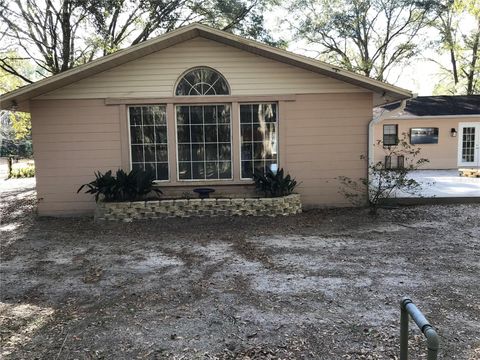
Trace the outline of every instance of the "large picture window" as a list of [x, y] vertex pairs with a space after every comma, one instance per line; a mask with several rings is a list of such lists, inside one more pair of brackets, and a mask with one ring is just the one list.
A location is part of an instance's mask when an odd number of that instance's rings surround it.
[[241, 178], [246, 179], [252, 178], [254, 172], [265, 173], [267, 168], [274, 169], [277, 165], [278, 161], [277, 148], [277, 133], [278, 129], [277, 114], [277, 107], [276, 103], [263, 103], [261, 104], [240, 104], [241, 149]]
[[169, 180], [168, 160], [167, 137], [166, 107], [162, 105], [155, 105], [153, 106], [133, 106], [129, 107], [129, 117], [131, 153], [131, 161], [132, 169], [139, 169], [153, 172], [157, 180]]
[[231, 126], [230, 105], [224, 104], [219, 105], [178, 105], [176, 108], [177, 130], [178, 168], [178, 176], [179, 180], [201, 180], [232, 179], [231, 142]]

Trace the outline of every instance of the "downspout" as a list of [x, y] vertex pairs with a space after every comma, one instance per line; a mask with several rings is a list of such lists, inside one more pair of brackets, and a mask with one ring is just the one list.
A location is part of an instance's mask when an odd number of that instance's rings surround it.
[[[394, 116], [399, 113], [403, 112], [407, 104], [407, 101], [411, 98], [402, 100], [400, 106], [396, 109], [392, 111], [386, 111], [386, 109], [382, 109], [378, 115], [372, 117], [372, 119], [369, 123], [368, 128], [368, 175], [367, 173], [368, 178], [368, 182], [370, 182], [371, 173], [369, 168], [375, 164], [374, 152], [375, 142], [374, 126], [386, 119]], [[417, 97], [417, 94], [413, 94], [412, 98]]]

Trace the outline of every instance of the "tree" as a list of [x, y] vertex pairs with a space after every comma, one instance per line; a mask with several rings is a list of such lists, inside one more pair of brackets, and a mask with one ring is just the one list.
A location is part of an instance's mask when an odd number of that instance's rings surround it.
[[[450, 63], [447, 67], [437, 60], [433, 59], [436, 63], [440, 65], [444, 75], [439, 83], [436, 87], [435, 92], [440, 94], [444, 93], [473, 95], [480, 92], [480, 0], [451, 0], [437, 3], [435, 7], [436, 18], [432, 26], [439, 32], [439, 38], [437, 45], [441, 52], [448, 52]], [[467, 30], [465, 23], [469, 20], [474, 24], [472, 28]]]
[[[263, 11], [269, 0], [121, 0], [47, 0], [43, 2], [36, 0], [0, 0], [0, 21], [4, 23], [5, 29], [0, 27], [0, 31], [8, 41], [7, 51], [16, 50], [23, 58], [31, 59], [37, 67], [37, 78], [59, 73], [76, 66], [90, 61], [96, 57], [114, 52], [123, 47], [139, 43], [153, 36], [167, 32], [194, 21], [209, 24], [228, 31], [236, 32], [265, 41], [271, 40], [263, 27]], [[15, 65], [15, 59], [10, 56], [1, 56], [0, 61], [0, 68], [7, 72], [20, 78], [30, 84], [35, 78], [24, 76]]]
[[323, 59], [352, 71], [383, 81], [387, 78], [390, 69], [407, 61], [416, 55], [418, 51], [418, 38], [429, 21], [430, 2], [421, 0], [296, 0], [292, 0], [287, 8], [293, 19], [288, 23], [298, 39], [306, 40], [309, 44], [319, 48], [318, 55]]

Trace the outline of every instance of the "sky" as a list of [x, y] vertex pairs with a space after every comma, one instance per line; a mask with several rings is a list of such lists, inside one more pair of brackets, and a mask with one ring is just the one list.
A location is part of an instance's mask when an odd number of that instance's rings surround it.
[[[448, 54], [444, 54], [440, 55], [431, 49], [426, 49], [421, 52], [421, 56], [413, 60], [407, 65], [398, 66], [392, 70], [386, 81], [392, 84], [407, 89], [420, 96], [425, 96], [432, 95], [435, 85], [440, 79], [441, 69], [439, 65], [429, 59], [433, 58], [441, 63], [447, 68], [449, 65], [449, 58]], [[308, 51], [309, 45], [303, 42], [293, 40], [290, 32], [285, 24], [282, 25], [282, 20], [288, 16], [285, 10], [278, 7], [272, 11], [273, 16], [269, 16], [265, 17], [265, 25], [272, 35], [274, 39], [286, 38], [289, 42], [288, 50], [300, 54], [312, 57], [313, 53]], [[466, 18], [462, 23], [462, 30], [467, 31], [474, 28], [475, 22], [473, 18]], [[426, 36], [432, 38], [436, 35], [432, 32]]]

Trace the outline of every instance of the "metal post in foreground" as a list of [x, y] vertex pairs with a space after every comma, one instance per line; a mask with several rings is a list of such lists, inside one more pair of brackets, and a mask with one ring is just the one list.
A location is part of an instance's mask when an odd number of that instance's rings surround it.
[[439, 347], [439, 337], [434, 328], [430, 324], [420, 310], [415, 306], [410, 298], [405, 297], [401, 300], [400, 337], [400, 360], [408, 360], [408, 335], [409, 315], [411, 317], [427, 339], [428, 356], [427, 357], [428, 360], [436, 360], [437, 358]]

